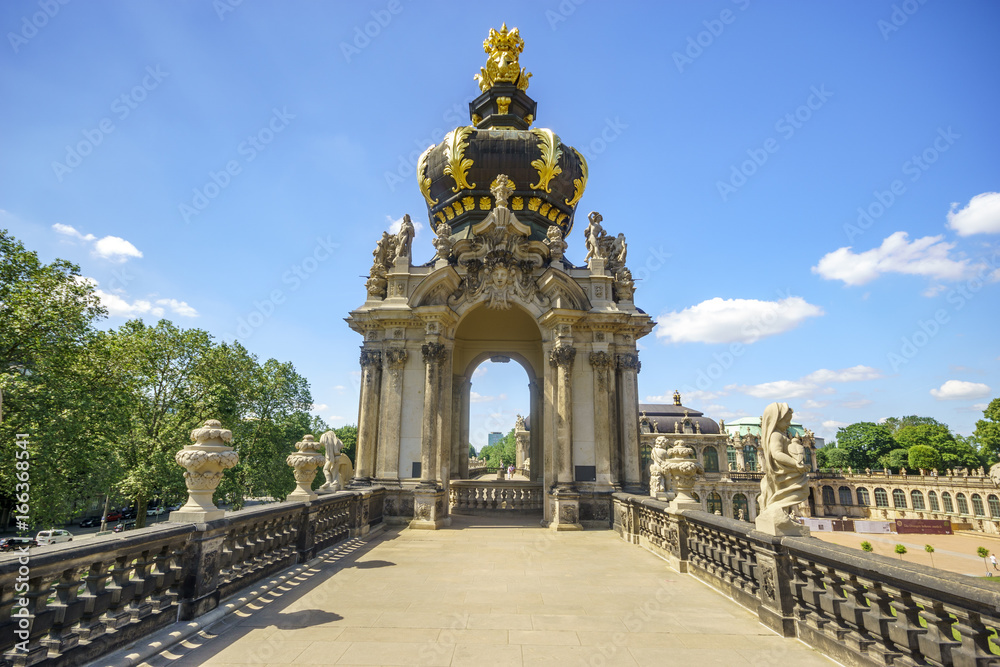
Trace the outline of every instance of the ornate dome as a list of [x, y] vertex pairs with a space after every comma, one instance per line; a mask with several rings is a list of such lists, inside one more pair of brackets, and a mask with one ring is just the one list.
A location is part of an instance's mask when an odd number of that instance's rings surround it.
[[531, 227], [531, 240], [543, 240], [550, 225], [556, 225], [565, 237], [571, 230], [577, 204], [586, 187], [588, 173], [585, 158], [572, 147], [564, 145], [551, 129], [531, 128], [537, 104], [526, 94], [530, 73], [519, 67], [518, 57], [525, 45], [516, 28], [508, 32], [505, 23], [499, 32], [492, 28], [483, 48], [489, 56], [486, 66], [476, 75], [483, 93], [469, 104], [472, 125], [458, 128], [446, 134], [441, 143], [430, 147], [421, 155], [417, 167], [418, 185], [427, 203], [430, 222], [435, 231], [440, 224], [448, 223], [453, 237], [462, 238], [469, 236], [472, 225], [484, 219], [496, 203], [490, 189], [498, 174], [506, 174], [513, 191], [508, 201], [517, 218]]

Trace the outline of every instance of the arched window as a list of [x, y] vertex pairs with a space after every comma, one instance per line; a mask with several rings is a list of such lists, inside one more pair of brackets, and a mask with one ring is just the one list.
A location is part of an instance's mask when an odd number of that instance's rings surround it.
[[836, 500], [834, 496], [834, 492], [832, 486], [826, 485], [822, 487], [822, 497], [824, 505], [832, 505], [836, 504]]
[[721, 514], [723, 509], [721, 496], [715, 492], [711, 492], [708, 496], [708, 512], [714, 514], [718, 512]]
[[738, 471], [738, 465], [737, 450], [731, 446], [727, 446], [727, 455], [728, 469], [732, 471]]
[[745, 495], [741, 493], [738, 493], [733, 496], [733, 510], [734, 518], [740, 519], [740, 510], [743, 509], [743, 520], [750, 521], [750, 514], [748, 501]]
[[989, 508], [991, 517], [995, 518], [1000, 517], [1000, 499], [995, 495], [992, 494], [988, 496], [987, 501]]
[[717, 450], [712, 446], [705, 446], [703, 453], [703, 463], [705, 472], [719, 472], [719, 462]]
[[759, 471], [757, 461], [757, 449], [755, 445], [751, 444], [748, 444], [743, 447], [744, 454], [745, 469], [751, 472], [755, 472]]
[[928, 491], [928, 499], [930, 506], [931, 511], [937, 512], [940, 511], [940, 507], [938, 501], [937, 493], [934, 491]]
[[913, 490], [910, 495], [911, 499], [912, 508], [915, 510], [924, 510], [925, 508], [924, 500], [923, 495], [919, 490]]
[[863, 487], [859, 487], [856, 492], [857, 500], [857, 504], [861, 506], [869, 506], [871, 503], [870, 499], [870, 495], [867, 489]]
[[951, 496], [949, 492], [942, 492], [942, 501], [945, 513], [954, 513], [954, 509]]
[[875, 501], [877, 507], [887, 507], [889, 506], [887, 493], [885, 489], [879, 488], [874, 489]]
[[958, 505], [959, 514], [968, 515], [969, 513], [969, 509], [967, 499], [963, 493], [957, 493], [956, 496], [957, 505]]
[[900, 508], [904, 509], [907, 508], [906, 496], [904, 491], [900, 489], [893, 489], [893, 503], [895, 508]]
[[804, 463], [810, 471], [812, 468], [812, 451], [811, 447], [804, 447]]
[[971, 498], [972, 499], [973, 509], [976, 516], [985, 516], [985, 509], [982, 500], [981, 496], [978, 494], [973, 494]]
[[838, 490], [839, 499], [841, 505], [852, 505], [853, 498], [852, 493], [850, 488], [845, 486], [841, 486]]
[[700, 497], [697, 493], [692, 491], [691, 494], [691, 495], [694, 499], [696, 501], [700, 503], [701, 501]]

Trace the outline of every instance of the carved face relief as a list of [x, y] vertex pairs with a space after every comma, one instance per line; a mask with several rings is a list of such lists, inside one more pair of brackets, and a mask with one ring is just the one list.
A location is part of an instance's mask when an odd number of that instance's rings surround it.
[[506, 267], [501, 266], [497, 266], [492, 273], [491, 278], [494, 288], [500, 290], [506, 288], [510, 281], [509, 272]]

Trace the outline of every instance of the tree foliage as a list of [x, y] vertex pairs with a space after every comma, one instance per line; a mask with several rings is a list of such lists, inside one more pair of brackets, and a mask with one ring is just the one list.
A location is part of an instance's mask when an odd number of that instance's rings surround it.
[[916, 471], [921, 469], [928, 470], [940, 469], [942, 466], [942, 461], [941, 456], [937, 450], [930, 446], [926, 445], [914, 445], [908, 451], [908, 464], [911, 469]]
[[479, 457], [487, 462], [488, 467], [507, 467], [515, 464], [516, 458], [516, 442], [515, 429], [512, 428], [505, 436], [492, 445], [487, 445], [482, 448], [479, 453]]
[[896, 448], [896, 442], [890, 431], [886, 426], [870, 422], [859, 422], [839, 429], [837, 433], [838, 449], [846, 451], [849, 465], [856, 469], [879, 468], [880, 458]]
[[973, 435], [979, 445], [981, 454], [984, 458], [986, 463], [993, 463], [1000, 459], [1000, 398], [993, 398], [983, 412], [984, 418], [977, 421]]
[[898, 472], [902, 468], [907, 466], [909, 462], [908, 457], [908, 450], [903, 448], [897, 448], [891, 450], [886, 454], [879, 458], [879, 462], [880, 466]]

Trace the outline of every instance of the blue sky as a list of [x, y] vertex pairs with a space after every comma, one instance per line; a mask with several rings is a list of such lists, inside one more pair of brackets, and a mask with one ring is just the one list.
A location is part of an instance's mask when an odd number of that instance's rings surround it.
[[[342, 319], [363, 301], [371, 251], [380, 233], [407, 212], [419, 226], [413, 253], [418, 263], [432, 257], [426, 210], [413, 174], [418, 153], [467, 119], [489, 27], [518, 26], [526, 44], [520, 63], [534, 74], [528, 92], [538, 103], [536, 126], [550, 127], [589, 158], [590, 180], [577, 212], [601, 211], [607, 231], [627, 235], [638, 304], [660, 324], [641, 344], [640, 398], [653, 403], [681, 388], [685, 403], [719, 419], [758, 414], [771, 400], [788, 400], [803, 423], [829, 439], [840, 424], [915, 413], [934, 417], [967, 434], [987, 402], [1000, 393], [1000, 350], [997, 345], [1000, 255], [1000, 134], [997, 121], [1000, 5], [994, 2], [769, 2], [720, 0], [695, 3], [508, 2], [488, 7], [470, 3], [197, 1], [88, 3], [35, 0], [0, 4], [0, 70], [6, 102], [0, 109], [0, 223], [48, 261], [60, 256], [78, 263], [105, 296], [112, 328], [134, 315], [153, 323], [160, 315], [228, 340], [237, 337], [258, 356], [290, 360], [311, 381], [317, 412], [336, 426], [357, 421], [358, 338]], [[482, 446], [489, 430], [506, 431], [527, 407], [527, 378], [517, 365], [487, 364], [474, 378], [473, 445]], [[585, 254], [580, 216], [567, 255], [579, 264]]]

